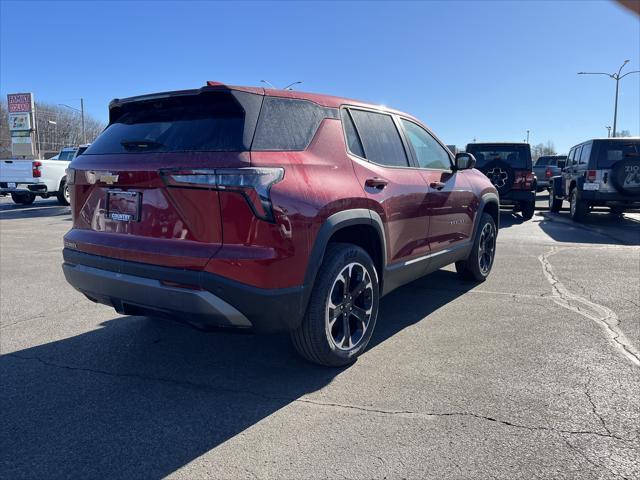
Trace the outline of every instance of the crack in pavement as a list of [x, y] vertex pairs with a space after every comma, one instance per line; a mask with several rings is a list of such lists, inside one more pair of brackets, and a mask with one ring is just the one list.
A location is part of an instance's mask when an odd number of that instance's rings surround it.
[[561, 435], [564, 442], [571, 450], [577, 453], [585, 460], [590, 464], [595, 467], [603, 469], [615, 476], [623, 479], [624, 480], [630, 480], [629, 478], [619, 473], [615, 472], [608, 467], [592, 460], [579, 448], [569, 442], [568, 439]]
[[585, 388], [585, 394], [588, 400], [591, 405], [592, 411], [599, 420], [606, 432], [611, 436], [611, 432], [606, 424], [604, 419], [597, 410], [597, 408], [591, 396], [589, 388], [592, 378], [590, 375]]
[[341, 409], [388, 416], [397, 416], [410, 419], [417, 418], [424, 419], [434, 417], [468, 417], [490, 422], [505, 426], [532, 431], [546, 431], [559, 434], [580, 435], [590, 435], [617, 440], [636, 444], [637, 441], [610, 433], [605, 433], [587, 430], [569, 430], [550, 427], [524, 425], [470, 412], [425, 412], [406, 410], [390, 410], [357, 405], [326, 402], [300, 397], [296, 398], [271, 395], [254, 391], [215, 386], [209, 384], [194, 382], [186, 380], [177, 380], [165, 377], [148, 376], [134, 373], [119, 373], [96, 369], [62, 364], [42, 359], [36, 356], [24, 356], [14, 353], [4, 355], [27, 361], [35, 361], [50, 367], [110, 376], [122, 378], [134, 378], [149, 381], [162, 382], [184, 387], [213, 391], [217, 393], [227, 393], [254, 396], [270, 401], [285, 401], [289, 403], [300, 403], [318, 406]]
[[548, 258], [560, 251], [572, 247], [566, 247], [559, 249], [554, 247], [549, 251], [539, 256], [538, 258], [542, 265], [544, 275], [551, 285], [555, 303], [565, 308], [581, 315], [594, 321], [603, 327], [614, 344], [623, 354], [627, 358], [636, 366], [640, 366], [640, 353], [628, 339], [624, 333], [620, 330], [618, 317], [612, 310], [571, 292], [565, 287], [554, 272], [551, 264]]

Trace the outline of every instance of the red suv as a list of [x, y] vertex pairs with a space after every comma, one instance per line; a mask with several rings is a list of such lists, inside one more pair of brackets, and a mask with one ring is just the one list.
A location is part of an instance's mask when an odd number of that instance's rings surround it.
[[328, 96], [280, 90], [229, 86], [209, 81], [204, 88], [112, 100], [109, 125], [87, 151], [72, 162], [67, 177], [71, 190], [73, 226], [64, 239], [64, 273], [68, 282], [91, 300], [112, 306], [121, 314], [171, 316], [202, 327], [234, 327], [260, 331], [289, 330], [297, 351], [312, 362], [334, 366], [349, 364], [365, 349], [375, 327], [380, 297], [402, 285], [453, 262], [462, 277], [483, 281], [493, 265], [499, 216], [497, 191], [484, 174], [472, 168], [476, 160], [468, 152], [454, 156], [423, 124], [409, 115], [379, 106]]

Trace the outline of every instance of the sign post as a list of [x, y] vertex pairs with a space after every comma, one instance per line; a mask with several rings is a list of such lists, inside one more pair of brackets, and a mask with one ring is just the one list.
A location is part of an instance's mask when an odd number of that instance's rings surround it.
[[32, 157], [36, 157], [35, 138], [36, 130], [34, 98], [32, 93], [16, 93], [7, 95], [9, 129], [11, 133], [11, 147], [13, 156]]

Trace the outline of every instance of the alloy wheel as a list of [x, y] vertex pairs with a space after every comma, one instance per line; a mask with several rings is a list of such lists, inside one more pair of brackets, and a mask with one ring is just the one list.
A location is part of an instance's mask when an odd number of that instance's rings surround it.
[[63, 190], [63, 193], [64, 197], [68, 204], [70, 201], [70, 194], [68, 185], [65, 183]]
[[478, 255], [479, 269], [483, 275], [487, 275], [491, 268], [495, 251], [495, 243], [496, 239], [494, 227], [490, 223], [486, 223], [483, 228], [480, 235], [478, 251]]
[[326, 308], [325, 317], [325, 324], [327, 336], [330, 341], [338, 350], [350, 350], [358, 346], [364, 337], [371, 320], [373, 309], [373, 286], [370, 274], [364, 266], [356, 261], [344, 267], [333, 282]]

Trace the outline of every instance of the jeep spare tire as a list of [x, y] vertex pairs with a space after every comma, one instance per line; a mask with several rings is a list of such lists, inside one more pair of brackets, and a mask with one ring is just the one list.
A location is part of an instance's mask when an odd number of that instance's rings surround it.
[[615, 188], [620, 192], [627, 195], [640, 195], [640, 160], [634, 159], [620, 160], [614, 164], [611, 173], [611, 181]]
[[512, 189], [515, 178], [515, 173], [512, 167], [508, 163], [501, 160], [493, 160], [482, 167], [481, 171], [489, 178], [491, 182], [496, 188], [501, 195], [506, 193]]

